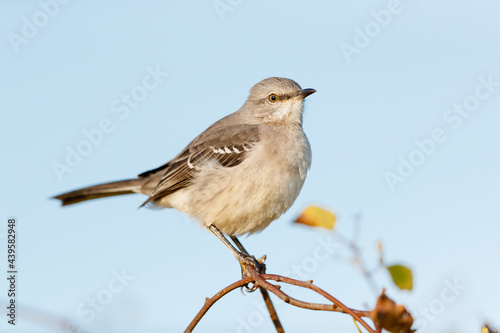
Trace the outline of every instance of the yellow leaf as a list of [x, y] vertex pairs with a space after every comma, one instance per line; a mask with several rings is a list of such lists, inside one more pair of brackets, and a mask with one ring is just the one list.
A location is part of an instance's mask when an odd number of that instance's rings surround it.
[[299, 223], [315, 227], [321, 227], [329, 229], [333, 229], [336, 221], [336, 216], [331, 212], [320, 207], [316, 206], [308, 206], [302, 213], [295, 221], [295, 223]]
[[401, 265], [394, 265], [390, 266], [386, 266], [395, 284], [401, 289], [406, 289], [411, 291], [413, 287], [413, 277], [411, 269], [405, 266]]

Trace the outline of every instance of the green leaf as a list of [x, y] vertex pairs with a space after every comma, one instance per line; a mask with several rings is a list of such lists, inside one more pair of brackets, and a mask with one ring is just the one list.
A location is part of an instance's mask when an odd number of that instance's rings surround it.
[[394, 282], [398, 288], [402, 289], [406, 289], [411, 291], [413, 287], [413, 279], [412, 270], [405, 266], [401, 265], [393, 265], [389, 266], [386, 266]]

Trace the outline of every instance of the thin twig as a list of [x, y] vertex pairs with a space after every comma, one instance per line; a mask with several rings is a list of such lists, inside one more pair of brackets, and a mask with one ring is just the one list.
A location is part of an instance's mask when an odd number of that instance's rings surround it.
[[362, 256], [361, 251], [355, 240], [359, 231], [359, 226], [353, 235], [351, 240], [339, 233], [336, 234], [336, 237], [352, 252], [353, 256], [353, 261], [356, 263], [367, 282], [374, 295], [378, 295], [380, 293], [380, 289], [374, 279], [371, 271], [367, 269]]
[[[253, 282], [263, 290], [269, 291], [273, 293], [285, 302], [298, 307], [313, 310], [330, 311], [346, 313], [352, 316], [358, 322], [366, 328], [369, 333], [376, 333], [361, 317], [368, 317], [368, 311], [353, 310], [349, 308], [332, 296], [320, 288], [311, 283], [313, 281], [305, 282], [277, 275], [269, 274], [259, 274], [252, 266], [247, 266], [247, 270], [250, 276], [236, 282], [223, 289], [211, 298], [207, 298], [205, 304], [187, 328], [185, 332], [191, 332], [214, 303], [231, 291], [238, 288]], [[305, 302], [296, 299], [289, 296], [282, 291], [280, 286], [269, 283], [265, 280], [272, 280], [302, 287], [310, 289], [323, 296], [334, 304], [324, 304]], [[280, 324], [279, 329], [275, 322], [278, 332], [284, 332]], [[269, 294], [267, 298], [270, 302]], [[270, 317], [273, 317], [272, 312]]]
[[[275, 294], [287, 303], [295, 306], [313, 310], [331, 311], [347, 313], [352, 316], [355, 320], [359, 322], [370, 332], [374, 332], [372, 329], [360, 316], [366, 316], [369, 312], [350, 309], [334, 297], [312, 283], [312, 281], [307, 282], [272, 274], [265, 274], [261, 276], [252, 268], [248, 269], [251, 276], [255, 278], [257, 284], [261, 286], [262, 279], [268, 287], [267, 289]], [[306, 302], [298, 300], [287, 295], [277, 286], [269, 283], [264, 279], [271, 279], [276, 281], [294, 285], [313, 290], [333, 303], [333, 305]], [[254, 274], [258, 274], [255, 277]]]
[[[282, 282], [293, 285], [298, 286], [312, 290], [329, 300], [338, 308], [332, 311], [346, 313], [350, 315], [357, 320], [362, 321], [361, 317], [367, 317], [369, 313], [368, 311], [354, 310], [346, 306], [341, 302], [337, 299], [322, 289], [315, 285], [314, 285], [312, 281], [303, 281], [297, 280], [290, 278], [277, 275], [270, 274], [266, 274], [265, 277], [267, 279], [272, 279], [278, 282]], [[314, 304], [313, 302], [309, 304]]]
[[225, 295], [233, 290], [244, 286], [254, 281], [253, 277], [248, 277], [238, 281], [226, 287], [220, 291], [211, 298], [206, 298], [204, 304], [202, 308], [195, 317], [185, 331], [185, 333], [192, 332], [192, 331], [212, 305]]
[[268, 292], [265, 288], [261, 287], [259, 287], [260, 290], [268, 310], [274, 325], [278, 333], [284, 333], [284, 330], [278, 316], [273, 304], [271, 300]]

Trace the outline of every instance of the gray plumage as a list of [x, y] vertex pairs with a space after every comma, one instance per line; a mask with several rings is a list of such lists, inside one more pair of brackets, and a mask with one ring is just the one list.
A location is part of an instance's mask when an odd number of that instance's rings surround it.
[[204, 226], [214, 225], [223, 233], [233, 236], [261, 231], [282, 214], [293, 204], [301, 189], [311, 162], [311, 148], [302, 127], [303, 99], [316, 91], [312, 89], [302, 89], [294, 80], [272, 77], [259, 82], [251, 89], [248, 99], [238, 111], [216, 122], [196, 138], [176, 157], [161, 167], [140, 174], [138, 178], [88, 187], [54, 197], [62, 201], [63, 206], [91, 199], [124, 194], [141, 193], [150, 196], [143, 204], [176, 209], [196, 219]]

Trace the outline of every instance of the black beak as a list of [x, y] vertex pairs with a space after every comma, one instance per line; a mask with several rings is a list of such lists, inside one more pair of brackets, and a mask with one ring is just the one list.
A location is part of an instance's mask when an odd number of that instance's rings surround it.
[[307, 88], [308, 89], [303, 89], [294, 97], [300, 99], [304, 99], [308, 96], [316, 92], [316, 90], [315, 89]]

